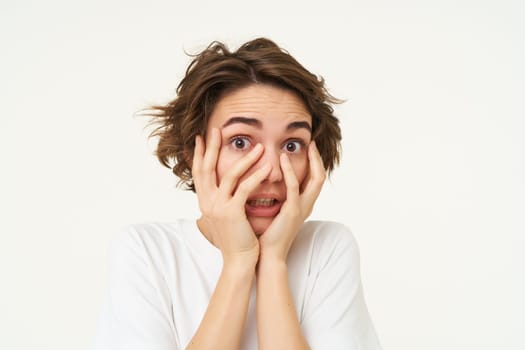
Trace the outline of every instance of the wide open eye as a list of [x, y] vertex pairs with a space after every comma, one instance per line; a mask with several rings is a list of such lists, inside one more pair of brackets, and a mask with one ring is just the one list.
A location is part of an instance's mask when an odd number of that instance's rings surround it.
[[236, 150], [246, 150], [250, 148], [251, 144], [250, 140], [246, 137], [240, 136], [236, 136], [232, 138], [231, 138], [229, 142], [232, 147]]
[[285, 143], [283, 147], [284, 150], [289, 153], [299, 153], [302, 149], [304, 146], [304, 142], [299, 140], [290, 140]]

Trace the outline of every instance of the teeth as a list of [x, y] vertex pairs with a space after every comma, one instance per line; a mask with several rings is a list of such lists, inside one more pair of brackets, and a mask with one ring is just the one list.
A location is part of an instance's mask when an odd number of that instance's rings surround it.
[[273, 199], [262, 198], [260, 199], [252, 200], [248, 201], [248, 204], [251, 206], [264, 206], [268, 207], [274, 205], [276, 201], [277, 200]]

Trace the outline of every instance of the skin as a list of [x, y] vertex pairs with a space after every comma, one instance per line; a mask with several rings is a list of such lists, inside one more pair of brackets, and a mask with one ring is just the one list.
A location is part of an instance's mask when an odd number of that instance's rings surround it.
[[[288, 283], [286, 258], [291, 245], [304, 221], [310, 214], [324, 182], [326, 173], [314, 142], [311, 142], [311, 117], [300, 98], [290, 91], [263, 84], [254, 84], [226, 95], [217, 104], [209, 120], [206, 142], [197, 136], [192, 172], [202, 214], [197, 222], [200, 230], [210, 242], [220, 249], [223, 257], [223, 270], [202, 322], [190, 344], [189, 349], [221, 348], [239, 348], [253, 278], [257, 279], [257, 322], [259, 349], [308, 349], [307, 344], [302, 334]], [[270, 207], [261, 207], [255, 199], [272, 199]]]
[[[268, 175], [249, 196], [249, 198], [277, 197], [282, 203], [286, 197], [286, 187], [280, 165], [280, 157], [281, 153], [287, 153], [294, 172], [299, 182], [303, 181], [306, 176], [308, 164], [307, 153], [307, 147], [311, 139], [311, 127], [312, 119], [301, 100], [294, 94], [288, 91], [265, 85], [251, 85], [246, 88], [238, 90], [221, 99], [216, 106], [209, 120], [207, 132], [209, 136], [207, 143], [213, 147], [219, 146], [212, 141], [213, 129], [219, 129], [221, 133], [221, 143], [216, 168], [218, 184], [231, 168], [259, 143], [263, 146], [264, 152], [237, 181], [241, 183], [257, 170], [267, 164], [271, 166], [271, 170]], [[273, 221], [273, 217], [253, 216], [248, 213], [247, 218], [255, 233], [262, 234]], [[290, 125], [294, 125], [295, 129], [286, 129]], [[288, 152], [287, 147], [294, 150]]]

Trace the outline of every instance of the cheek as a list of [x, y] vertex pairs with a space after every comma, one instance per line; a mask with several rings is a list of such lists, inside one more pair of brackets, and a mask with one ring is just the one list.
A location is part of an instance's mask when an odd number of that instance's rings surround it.
[[292, 166], [294, 170], [296, 176], [299, 183], [302, 183], [306, 177], [306, 176], [308, 172], [308, 161], [305, 154], [305, 156], [304, 157], [296, 158], [291, 160]]
[[219, 153], [217, 161], [216, 170], [217, 180], [217, 184], [220, 184], [220, 182], [225, 173], [233, 167], [236, 163], [242, 157], [238, 151], [238, 153], [229, 151], [223, 148], [222, 148]]

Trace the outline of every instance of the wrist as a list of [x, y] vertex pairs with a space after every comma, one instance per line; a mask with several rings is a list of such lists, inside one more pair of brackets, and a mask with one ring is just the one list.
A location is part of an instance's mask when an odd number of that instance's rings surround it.
[[268, 270], [270, 273], [287, 272], [287, 265], [286, 258], [280, 257], [276, 255], [271, 255], [267, 255], [261, 256], [257, 265], [257, 273], [266, 273]]
[[272, 245], [267, 242], [261, 242], [259, 261], [259, 266], [263, 260], [265, 264], [283, 263], [286, 264], [287, 257], [289, 249], [286, 245], [286, 247], [281, 244], [276, 244]]
[[249, 252], [230, 254], [223, 254], [223, 270], [227, 270], [233, 273], [239, 274], [254, 273], [257, 264], [259, 259], [259, 255], [258, 251], [254, 252]]

